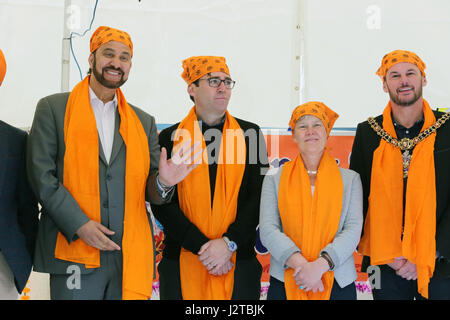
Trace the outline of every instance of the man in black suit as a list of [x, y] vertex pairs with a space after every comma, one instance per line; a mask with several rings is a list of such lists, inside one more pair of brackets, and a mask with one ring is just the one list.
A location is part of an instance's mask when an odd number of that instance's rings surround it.
[[365, 222], [362, 237], [357, 251], [364, 255], [362, 268], [364, 272], [369, 264], [379, 266], [373, 270], [379, 274], [379, 283], [374, 283], [373, 294], [374, 299], [450, 299], [450, 120], [450, 114], [432, 110], [422, 95], [422, 87], [427, 84], [424, 62], [413, 52], [397, 50], [384, 56], [377, 74], [381, 77], [384, 91], [389, 94], [390, 100], [382, 115], [368, 120], [358, 125], [352, 151], [350, 167], [361, 175], [363, 185], [364, 213]]
[[[31, 272], [38, 220], [38, 209], [37, 202], [28, 184], [25, 166], [25, 152], [27, 133], [0, 121], [0, 300], [11, 299], [17, 299], [18, 295], [24, 288]], [[2, 52], [0, 49], [0, 86], [4, 78], [6, 71], [6, 63]]]
[[[254, 248], [256, 240], [256, 228], [258, 223], [261, 188], [265, 172], [268, 167], [267, 151], [263, 135], [258, 125], [231, 116], [227, 110], [228, 104], [234, 84], [224, 58], [211, 56], [190, 57], [183, 61], [183, 78], [188, 84], [187, 91], [195, 105], [183, 121], [163, 130], [159, 136], [160, 146], [166, 148], [169, 155], [175, 149], [178, 140], [175, 136], [179, 133], [193, 134], [193, 141], [202, 141], [205, 151], [202, 164], [191, 173], [186, 180], [178, 184], [171, 203], [151, 206], [155, 217], [163, 224], [165, 237], [163, 257], [158, 267], [160, 284], [160, 299], [165, 300], [192, 299], [196, 300], [233, 299], [257, 300], [260, 296], [260, 280], [262, 268], [256, 257]], [[228, 136], [236, 137], [236, 144], [245, 150], [238, 149], [237, 153], [245, 156], [238, 161], [228, 161], [231, 152], [227, 148], [231, 145]], [[221, 148], [226, 151], [227, 162], [221, 158]]]

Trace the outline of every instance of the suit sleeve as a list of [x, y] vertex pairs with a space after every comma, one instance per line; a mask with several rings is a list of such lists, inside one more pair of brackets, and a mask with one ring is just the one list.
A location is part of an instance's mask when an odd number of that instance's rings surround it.
[[368, 198], [370, 190], [370, 179], [369, 174], [366, 170], [371, 164], [364, 160], [363, 151], [364, 144], [363, 139], [362, 128], [362, 124], [358, 124], [356, 132], [355, 137], [352, 148], [350, 160], [349, 169], [353, 170], [360, 175], [361, 181], [363, 188], [363, 214], [364, 220], [367, 214], [368, 206]]
[[362, 229], [362, 223], [363, 219], [362, 214], [362, 187], [360, 178], [358, 174], [354, 174], [351, 179], [347, 183], [349, 184], [348, 191], [350, 193], [347, 199], [348, 203], [346, 207], [345, 218], [343, 226], [335, 236], [332, 242], [325, 247], [322, 251], [326, 251], [330, 256], [335, 265], [335, 268], [338, 267], [352, 256], [359, 242]]
[[265, 176], [262, 187], [261, 196], [259, 229], [262, 244], [267, 248], [273, 258], [284, 266], [291, 255], [301, 251], [292, 240], [284, 233], [278, 207], [278, 188], [280, 180], [280, 176], [281, 168], [275, 169]]
[[39, 101], [36, 109], [34, 118], [27, 145], [27, 168], [30, 184], [43, 208], [43, 214], [49, 214], [58, 228], [66, 238], [69, 243], [75, 238], [76, 232], [79, 228], [90, 220], [81, 209], [76, 201], [57, 177], [58, 139], [64, 139], [58, 134], [55, 116], [51, 109], [48, 98], [44, 98]]
[[450, 256], [450, 243], [449, 239], [450, 221], [450, 205], [448, 205], [446, 210], [444, 211], [443, 216], [439, 222], [437, 226], [436, 235], [436, 250], [441, 254], [439, 255], [446, 257], [448, 260]]
[[149, 120], [150, 124], [149, 128], [148, 139], [150, 158], [150, 169], [147, 181], [146, 190], [146, 201], [157, 204], [161, 204], [170, 200], [170, 196], [166, 199], [162, 199], [157, 187], [156, 182], [156, 176], [158, 172], [160, 156], [160, 145], [159, 145], [157, 129], [155, 120], [153, 116], [149, 116]]
[[20, 161], [20, 173], [16, 192], [18, 200], [18, 217], [17, 217], [19, 226], [25, 237], [26, 247], [32, 259], [34, 258], [35, 241], [37, 233], [39, 209], [38, 208], [38, 203], [35, 196], [30, 187], [26, 172], [26, 146], [27, 136], [25, 133], [21, 148], [23, 151]]
[[[437, 175], [436, 176], [436, 189], [438, 210], [436, 230], [436, 248], [440, 255], [450, 260], [450, 233], [449, 235], [450, 227], [450, 143], [448, 143], [446, 149], [435, 152], [435, 163]], [[450, 128], [449, 126], [448, 135], [444, 137], [446, 141], [450, 141]]]

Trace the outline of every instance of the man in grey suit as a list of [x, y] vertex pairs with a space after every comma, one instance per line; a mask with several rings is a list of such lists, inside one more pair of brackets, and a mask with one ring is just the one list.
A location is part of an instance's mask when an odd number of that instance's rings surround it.
[[[160, 150], [154, 117], [127, 103], [119, 87], [128, 79], [133, 51], [133, 45], [128, 34], [120, 30], [101, 26], [91, 36], [89, 63], [91, 73], [69, 93], [55, 94], [41, 99], [37, 105], [28, 143], [27, 165], [31, 184], [42, 206], [34, 265], [35, 271], [50, 273], [50, 293], [52, 299], [149, 299], [151, 294], [154, 267], [151, 220], [146, 211], [143, 197], [153, 203], [163, 203], [169, 201], [172, 187], [184, 178], [195, 166], [179, 158], [168, 160], [166, 150]], [[89, 187], [97, 194], [94, 201], [83, 202], [79, 190], [73, 187], [76, 183]], [[137, 172], [143, 176], [142, 185], [134, 179]], [[91, 204], [98, 209], [99, 215], [96, 220], [95, 210], [90, 210]], [[94, 128], [94, 136], [89, 136], [88, 128]], [[146, 171], [140, 164], [150, 162]], [[143, 208], [144, 215], [137, 213], [142, 211], [127, 208]], [[128, 178], [134, 183], [126, 183]], [[143, 138], [145, 142], [137, 141]]]

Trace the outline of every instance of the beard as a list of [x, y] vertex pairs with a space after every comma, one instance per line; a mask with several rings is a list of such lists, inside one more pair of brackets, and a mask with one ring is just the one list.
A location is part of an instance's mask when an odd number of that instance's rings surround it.
[[[108, 67], [103, 68], [101, 73], [100, 74], [97, 70], [95, 54], [94, 56], [92, 72], [97, 81], [102, 85], [107, 88], [112, 89], [116, 89], [122, 86], [126, 81], [126, 79], [124, 79], [124, 72], [120, 68]], [[120, 80], [116, 81], [110, 81], [106, 79], [105, 80], [104, 73], [108, 71], [109, 70], [113, 70], [121, 73], [121, 76]]]
[[[405, 98], [401, 99], [398, 94], [397, 92], [393, 92], [388, 88], [390, 99], [396, 104], [400, 106], [404, 106], [404, 107], [413, 105], [416, 102], [422, 97], [422, 86], [418, 86], [420, 87], [416, 90], [413, 86], [413, 96], [409, 98]], [[403, 88], [405, 87], [400, 87], [399, 90]]]

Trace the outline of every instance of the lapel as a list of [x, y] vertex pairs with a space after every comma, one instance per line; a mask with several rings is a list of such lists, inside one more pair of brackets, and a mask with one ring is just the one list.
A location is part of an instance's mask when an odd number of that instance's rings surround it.
[[119, 131], [120, 127], [120, 116], [117, 108], [115, 118], [115, 120], [114, 137], [111, 155], [109, 163], [109, 165], [111, 165], [117, 156], [119, 152], [124, 144], [123, 138], [121, 136]]
[[99, 156], [102, 161], [105, 165], [106, 166], [108, 166], [108, 162], [106, 160], [102, 146], [101, 140], [99, 136], [98, 138], [99, 142], [98, 141], [99, 147]]

